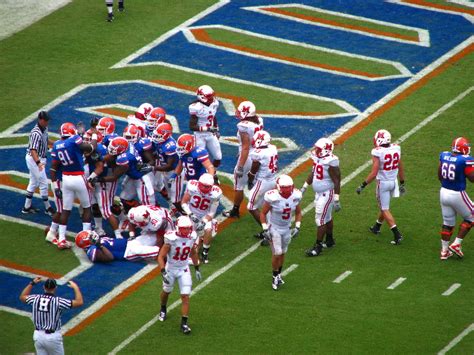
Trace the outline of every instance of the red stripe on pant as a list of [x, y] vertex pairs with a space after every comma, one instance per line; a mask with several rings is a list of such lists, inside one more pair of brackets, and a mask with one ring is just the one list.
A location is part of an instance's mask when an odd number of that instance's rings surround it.
[[468, 207], [472, 211], [474, 211], [474, 205], [465, 191], [461, 191], [461, 195], [464, 202]]
[[253, 194], [252, 195], [250, 202], [250, 208], [252, 211], [255, 203], [255, 201], [257, 196], [260, 189], [262, 183], [261, 180], [258, 180], [256, 184], [256, 187]]
[[106, 187], [106, 183], [101, 183], [100, 186], [101, 190], [102, 210], [103, 218], [108, 219], [110, 218], [110, 211], [109, 204]]
[[88, 193], [89, 199], [89, 203], [91, 203], [92, 197], [91, 199], [92, 195], [91, 197], [91, 191], [90, 191], [88, 186], [87, 181], [84, 175], [81, 175], [83, 179], [86, 189], [86, 190]]
[[132, 260], [140, 258], [146, 258], [157, 257], [159, 253], [160, 252], [154, 252], [150, 253], [140, 254], [135, 254], [130, 256], [125, 259], [129, 260]]
[[324, 225], [325, 215], [326, 217], [327, 211], [332, 201], [333, 197], [333, 190], [330, 190], [329, 195], [328, 201], [327, 202], [323, 210], [323, 212], [320, 220], [320, 224], [323, 225]]

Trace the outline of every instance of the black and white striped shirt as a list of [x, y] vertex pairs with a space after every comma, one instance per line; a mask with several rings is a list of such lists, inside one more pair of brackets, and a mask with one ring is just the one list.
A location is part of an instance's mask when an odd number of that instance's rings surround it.
[[37, 123], [31, 131], [29, 137], [29, 142], [28, 146], [27, 153], [31, 155], [30, 150], [33, 149], [37, 151], [39, 158], [46, 158], [46, 154], [48, 149], [48, 131], [47, 127], [43, 130]]
[[36, 330], [42, 330], [51, 332], [60, 330], [61, 326], [61, 317], [63, 309], [70, 309], [72, 306], [72, 300], [59, 297], [47, 293], [45, 294], [38, 294], [27, 296], [26, 303], [32, 305], [33, 322]]

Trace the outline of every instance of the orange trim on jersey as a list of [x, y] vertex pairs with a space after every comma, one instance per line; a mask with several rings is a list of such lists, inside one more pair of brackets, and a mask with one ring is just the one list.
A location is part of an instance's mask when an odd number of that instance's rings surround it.
[[1, 259], [0, 260], [0, 265], [9, 268], [21, 271], [26, 272], [51, 278], [59, 279], [60, 278], [64, 276], [61, 274], [48, 271], [34, 268], [29, 266], [15, 263], [7, 260]]
[[64, 175], [73, 176], [79, 176], [84, 175], [84, 174], [83, 170], [82, 172], [64, 172], [63, 170], [62, 174]]

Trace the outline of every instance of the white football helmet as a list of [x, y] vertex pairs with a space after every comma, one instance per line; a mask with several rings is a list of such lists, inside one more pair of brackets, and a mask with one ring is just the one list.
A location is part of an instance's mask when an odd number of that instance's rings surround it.
[[149, 223], [150, 219], [150, 213], [147, 207], [142, 205], [130, 209], [128, 213], [128, 218], [130, 222], [131, 223], [135, 225], [140, 227], [144, 227]]
[[139, 119], [144, 121], [147, 120], [148, 117], [153, 109], [153, 106], [149, 103], [144, 103], [140, 105], [138, 109], [135, 113], [135, 117]]
[[277, 189], [282, 197], [286, 199], [290, 197], [292, 194], [294, 189], [294, 185], [293, 180], [290, 176], [286, 175], [280, 175], [276, 182], [277, 188]]
[[198, 181], [199, 181], [198, 186], [199, 190], [204, 194], [206, 194], [210, 193], [214, 184], [214, 178], [211, 174], [207, 173], [206, 173], [202, 175], [201, 176]]
[[266, 147], [270, 144], [271, 140], [271, 135], [267, 132], [262, 130], [255, 133], [252, 140], [252, 146], [255, 148], [259, 148]]
[[256, 108], [254, 104], [252, 102], [248, 101], [244, 101], [239, 104], [235, 114], [236, 118], [242, 120], [248, 118], [246, 117], [251, 117], [256, 116]]
[[197, 90], [196, 94], [199, 101], [206, 104], [209, 104], [213, 102], [215, 93], [213, 89], [208, 85], [201, 85]]
[[384, 129], [383, 129], [376, 131], [374, 138], [374, 144], [377, 148], [378, 147], [382, 145], [390, 144], [391, 142], [391, 136], [390, 132]]
[[176, 224], [177, 230], [177, 234], [182, 237], [186, 237], [185, 238], [190, 236], [193, 230], [193, 224], [191, 220], [188, 216], [180, 216], [177, 220]]
[[321, 158], [331, 155], [333, 151], [334, 147], [334, 143], [330, 139], [326, 138], [319, 138], [314, 145], [312, 152], [316, 157]]

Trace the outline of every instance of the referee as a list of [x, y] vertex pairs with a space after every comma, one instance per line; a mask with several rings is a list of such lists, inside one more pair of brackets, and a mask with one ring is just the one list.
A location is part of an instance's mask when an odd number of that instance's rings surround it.
[[33, 286], [41, 281], [41, 277], [35, 277], [24, 289], [19, 297], [22, 302], [32, 305], [32, 313], [35, 329], [33, 338], [37, 355], [50, 354], [64, 354], [63, 339], [60, 331], [61, 327], [61, 315], [63, 310], [83, 306], [83, 298], [80, 290], [76, 283], [72, 281], [67, 282], [69, 287], [73, 288], [75, 295], [75, 299], [71, 300], [55, 296], [57, 284], [55, 279], [47, 279], [44, 285], [45, 294], [36, 294], [30, 295]]
[[21, 212], [24, 214], [39, 212], [39, 209], [32, 207], [32, 198], [35, 191], [38, 187], [44, 204], [46, 214], [53, 215], [55, 211], [51, 206], [48, 199], [48, 180], [45, 169], [46, 163], [46, 155], [48, 148], [48, 143], [52, 144], [48, 137], [48, 130], [47, 128], [50, 118], [46, 111], [41, 111], [38, 115], [37, 123], [30, 133], [29, 138], [29, 142], [25, 159], [30, 174], [29, 183], [27, 187], [25, 203]]

